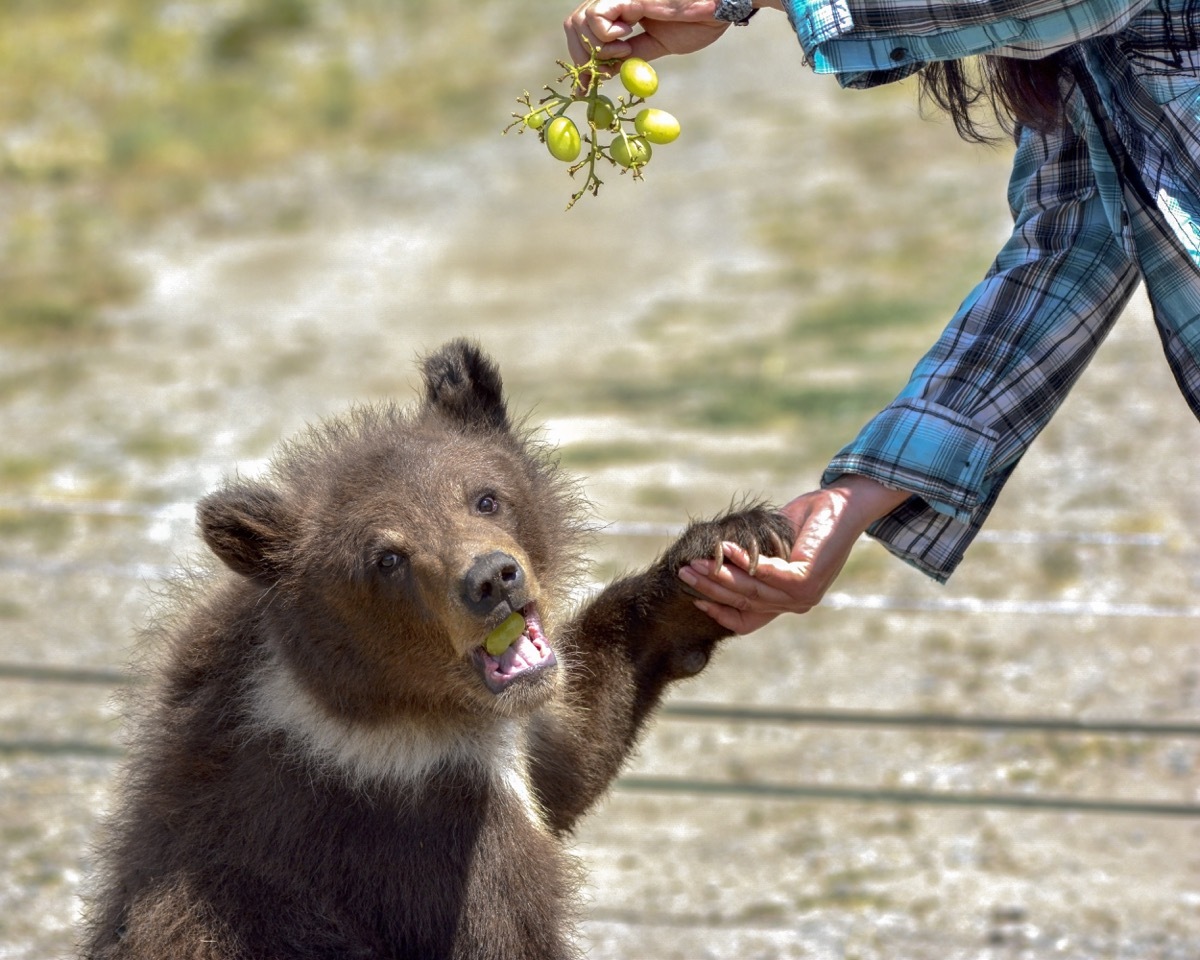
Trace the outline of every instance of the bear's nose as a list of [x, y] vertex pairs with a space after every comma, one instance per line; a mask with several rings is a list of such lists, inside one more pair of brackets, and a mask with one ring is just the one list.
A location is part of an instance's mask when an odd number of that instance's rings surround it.
[[479, 616], [486, 616], [491, 613], [502, 603], [507, 602], [513, 611], [524, 605], [525, 574], [520, 564], [511, 556], [501, 551], [494, 551], [475, 559], [463, 577], [463, 598], [469, 610]]

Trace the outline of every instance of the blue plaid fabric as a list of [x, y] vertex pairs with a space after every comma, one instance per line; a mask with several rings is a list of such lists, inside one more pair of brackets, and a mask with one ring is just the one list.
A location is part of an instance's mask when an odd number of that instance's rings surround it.
[[[965, 0], [954, 2], [922, 0], [785, 0], [785, 7], [813, 68], [820, 73], [835, 73], [844, 86], [869, 86], [910, 75], [928, 61], [957, 59], [984, 52], [1023, 57], [1043, 57], [1082, 40], [1123, 30], [1149, 2], [1124, 2], [1117, 0]], [[1191, 7], [1186, 2], [1154, 6]]]
[[786, 0], [808, 62], [850, 87], [870, 86], [911, 74], [927, 61], [987, 52], [1028, 57], [1062, 51], [1075, 77], [1066, 104], [1068, 123], [1055, 135], [1021, 132], [1008, 193], [1015, 224], [1011, 237], [896, 399], [835, 457], [823, 476], [826, 485], [847, 472], [865, 475], [915, 496], [868, 531], [896, 554], [941, 582], [955, 570], [1023, 454], [1060, 405], [1140, 283], [1144, 281], [1170, 367], [1194, 413], [1200, 411], [1200, 0], [1049, 2], [1045, 0], [957, 0]]

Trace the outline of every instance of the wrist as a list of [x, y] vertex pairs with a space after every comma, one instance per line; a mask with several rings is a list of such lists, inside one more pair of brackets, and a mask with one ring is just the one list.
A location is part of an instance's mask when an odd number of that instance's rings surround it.
[[862, 532], [875, 522], [893, 511], [911, 497], [911, 493], [889, 487], [867, 476], [855, 474], [844, 474], [826, 487], [826, 491], [843, 499], [846, 516]]

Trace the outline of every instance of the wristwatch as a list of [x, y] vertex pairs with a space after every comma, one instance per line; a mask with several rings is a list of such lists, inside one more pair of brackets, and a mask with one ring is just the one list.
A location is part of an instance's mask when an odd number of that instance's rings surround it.
[[741, 26], [746, 25], [754, 14], [759, 10], [753, 6], [753, 0], [717, 0], [714, 16], [716, 20], [728, 22]]

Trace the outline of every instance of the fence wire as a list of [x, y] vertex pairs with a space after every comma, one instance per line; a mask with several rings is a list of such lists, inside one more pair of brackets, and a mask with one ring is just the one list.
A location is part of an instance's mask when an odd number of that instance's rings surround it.
[[[832, 785], [770, 783], [750, 780], [722, 781], [695, 778], [628, 775], [617, 780], [616, 790], [633, 793], [800, 801], [983, 808], [1162, 817], [1200, 817], [1200, 804], [1019, 794], [938, 791]], [[937, 713], [795, 709], [731, 704], [668, 702], [657, 715], [660, 722], [712, 722], [782, 727], [869, 727], [896, 730], [946, 730], [1140, 738], [1200, 738], [1200, 722], [1158, 722], [1136, 719], [980, 716]], [[1200, 605], [1124, 603], [1098, 600], [1001, 600], [967, 597], [925, 599], [832, 592], [822, 602], [828, 608], [937, 613], [950, 611], [983, 614], [1200, 619]], [[145, 505], [122, 502], [40, 498], [0, 499], [0, 512], [48, 512], [191, 524], [192, 504]], [[183, 568], [141, 563], [80, 566], [33, 558], [0, 556], [0, 570], [61, 576], [76, 573], [153, 581], [176, 577]], [[137, 681], [123, 672], [48, 664], [0, 662], [0, 681], [54, 684], [80, 684], [112, 689]], [[985, 542], [1034, 544], [1041, 543], [1157, 548], [1168, 545], [1166, 537], [1153, 533], [984, 531], [978, 539]], [[0, 740], [0, 758], [81, 756], [117, 760], [123, 751], [113, 744], [64, 739], [20, 738]], [[680, 525], [616, 521], [593, 527], [600, 535], [671, 538], [681, 531]]]

